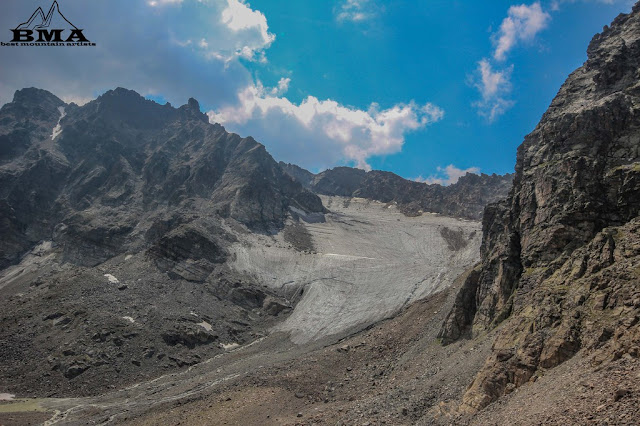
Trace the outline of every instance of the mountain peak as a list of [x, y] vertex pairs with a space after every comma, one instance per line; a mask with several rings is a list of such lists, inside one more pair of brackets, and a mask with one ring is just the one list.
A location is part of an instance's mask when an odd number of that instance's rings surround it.
[[187, 104], [189, 108], [197, 111], [200, 112], [200, 107], [199, 102], [195, 99], [191, 97], [191, 98], [188, 99], [188, 104]]
[[188, 100], [187, 104], [180, 107], [179, 110], [185, 112], [188, 116], [193, 117], [201, 121], [205, 122], [209, 122], [208, 116], [201, 112], [200, 105], [198, 101], [194, 98], [190, 97]]
[[110, 96], [121, 96], [125, 97], [132, 98], [144, 99], [140, 94], [133, 90], [128, 89], [121, 87], [117, 87], [116, 89], [110, 90], [106, 92], [102, 95], [99, 97]]
[[18, 90], [14, 93], [13, 103], [20, 104], [38, 104], [47, 102], [56, 104], [56, 106], [60, 106], [65, 104], [61, 99], [46, 90], [31, 87]]
[[117, 107], [136, 107], [140, 108], [144, 106], [156, 106], [160, 108], [161, 106], [145, 98], [136, 91], [120, 87], [110, 90], [99, 96], [96, 100], [102, 105], [114, 105]]

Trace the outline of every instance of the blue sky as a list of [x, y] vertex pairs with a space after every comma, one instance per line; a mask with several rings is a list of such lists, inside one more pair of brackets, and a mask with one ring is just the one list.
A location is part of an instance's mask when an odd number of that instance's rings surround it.
[[[316, 172], [337, 165], [350, 165], [391, 171], [408, 178], [449, 184], [467, 170], [501, 174], [513, 171], [516, 148], [537, 123], [568, 74], [584, 62], [588, 41], [618, 14], [631, 10], [631, 0], [575, 0], [528, 2], [496, 1], [487, 2], [447, 0], [415, 1], [346, 0], [334, 1], [300, 0], [93, 0], [59, 0], [61, 11], [99, 47], [93, 48], [1, 48], [0, 103], [10, 102], [14, 89], [30, 86], [46, 88], [66, 100], [82, 103], [116, 86], [127, 87], [158, 101], [181, 105], [194, 96], [212, 121], [221, 122], [228, 130], [262, 141], [276, 159], [292, 162]], [[7, 28], [5, 39], [10, 39], [9, 29], [25, 20], [38, 5], [47, 11], [51, 1], [5, 0], [0, 28]]]

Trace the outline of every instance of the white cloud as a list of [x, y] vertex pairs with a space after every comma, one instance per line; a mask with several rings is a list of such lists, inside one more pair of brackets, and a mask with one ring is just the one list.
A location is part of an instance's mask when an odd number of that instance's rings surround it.
[[339, 6], [341, 7], [335, 9], [336, 19], [339, 21], [345, 21], [360, 22], [368, 20], [374, 17], [377, 13], [377, 9], [372, 0], [346, 0]]
[[[345, 161], [352, 162], [361, 168], [370, 169], [367, 159], [373, 156], [399, 152], [404, 144], [404, 137], [407, 132], [418, 130], [442, 119], [444, 112], [436, 106], [429, 103], [421, 106], [414, 103], [400, 104], [381, 111], [375, 103], [366, 111], [341, 105], [333, 100], [320, 100], [310, 95], [298, 105], [259, 84], [247, 87], [238, 94], [238, 105], [208, 112], [210, 122], [219, 122], [231, 130], [244, 135], [259, 135], [259, 139], [275, 158], [313, 168], [330, 167]], [[289, 79], [280, 80], [279, 86], [288, 85]]]
[[[247, 2], [235, 0], [194, 0], [172, 1], [158, 0], [153, 6], [147, 1], [114, 0], [92, 3], [91, 14], [86, 14], [86, 0], [65, 0], [65, 13], [71, 17], [80, 17], [90, 39], [99, 43], [95, 49], [44, 49], [36, 55], [29, 49], [6, 49], [1, 52], [4, 65], [0, 85], [0, 102], [8, 102], [16, 89], [35, 86], [46, 89], [68, 101], [84, 103], [107, 90], [120, 86], [134, 90], [143, 95], [156, 95], [177, 106], [185, 103], [189, 97], [194, 97], [213, 111], [210, 115], [214, 121], [220, 121], [230, 130], [245, 135], [251, 135], [264, 144], [275, 158], [296, 163], [315, 170], [352, 162], [366, 169], [368, 160], [371, 156], [390, 154], [401, 150], [408, 132], [419, 130], [443, 118], [443, 111], [434, 105], [410, 103], [381, 108], [374, 104], [366, 110], [343, 105], [335, 100], [322, 100], [312, 96], [294, 103], [285, 97], [291, 83], [288, 73], [272, 87], [265, 88], [252, 77], [251, 73], [239, 57], [246, 57], [259, 61], [275, 37], [269, 34], [267, 20], [263, 14], [250, 8]], [[122, 27], [136, 28], [136, 38], [126, 32], [112, 31], [103, 23], [114, 14], [122, 17]], [[16, 13], [0, 14], [0, 26], [11, 27]], [[40, 72], [43, 61], [48, 64], [47, 73]]]
[[[250, 36], [245, 39], [245, 45], [237, 48], [236, 53], [240, 56], [251, 60], [255, 59], [257, 54], [269, 47], [275, 39], [275, 35], [270, 33], [269, 34], [267, 21], [265, 15], [257, 10], [251, 10], [250, 5], [241, 0], [227, 0], [227, 7], [222, 11], [221, 22], [228, 28], [237, 34], [245, 34]], [[258, 55], [259, 59], [265, 56]]]
[[[236, 49], [246, 46], [253, 50], [261, 44], [262, 37], [259, 29], [234, 31], [221, 22], [222, 12], [227, 6], [227, 0], [185, 0], [181, 2], [162, 0], [151, 6], [148, 1], [112, 0], [105, 2], [91, 2], [90, 8], [85, 0], [64, 0], [63, 13], [73, 22], [85, 28], [85, 35], [97, 44], [96, 48], [79, 49], [41, 49], [36, 56], [32, 49], [6, 49], [0, 52], [2, 59], [2, 83], [0, 87], [0, 102], [9, 102], [15, 90], [33, 86], [45, 89], [64, 99], [85, 102], [108, 90], [120, 86], [134, 90], [143, 95], [160, 94], [174, 105], [184, 104], [189, 97], [196, 97], [205, 105], [215, 107], [235, 101], [238, 90], [253, 82], [251, 74], [237, 59]], [[14, 20], [23, 13], [17, 2], [9, 2], [7, 13], [0, 14], [0, 26], [8, 28], [15, 24]], [[135, 37], [128, 31], [115, 31], [107, 24], [114, 14], [119, 17], [122, 28], [135, 28]], [[41, 63], [47, 63], [47, 73], [41, 72]], [[207, 56], [207, 52], [218, 52], [219, 56]]]
[[509, 72], [503, 72], [493, 71], [492, 67], [487, 59], [483, 59], [478, 64], [478, 68], [481, 78], [478, 87], [484, 99], [490, 99], [508, 90], [510, 84], [509, 81]]
[[536, 2], [528, 6], [524, 4], [509, 7], [508, 16], [503, 20], [498, 33], [494, 38], [494, 42], [496, 46], [494, 53], [494, 59], [501, 61], [505, 60], [509, 51], [520, 41], [529, 42], [533, 40], [537, 34], [547, 26], [550, 19], [550, 15], [542, 10], [540, 3]]
[[[262, 12], [253, 9], [243, 0], [153, 0], [146, 3], [157, 10], [156, 15], [166, 18], [170, 15], [172, 19], [168, 20], [163, 27], [170, 33], [174, 44], [202, 53], [205, 58], [229, 62], [237, 58], [241, 58], [251, 61], [266, 62], [265, 52], [275, 40], [275, 35], [270, 33], [266, 17]], [[167, 5], [181, 5], [180, 8], [165, 11], [159, 7]]]
[[290, 78], [286, 78], [282, 77], [278, 82], [277, 86], [273, 88], [270, 90], [270, 94], [274, 96], [280, 96], [287, 92], [288, 90], [291, 79]]
[[515, 103], [507, 98], [511, 90], [510, 78], [513, 67], [513, 65], [501, 71], [493, 69], [488, 59], [485, 58], [478, 62], [478, 69], [474, 80], [474, 84], [481, 94], [481, 99], [473, 104], [478, 110], [479, 114], [485, 117], [489, 122], [493, 122], [497, 117], [505, 113]]
[[[539, 1], [529, 5], [524, 4], [511, 6], [508, 11], [507, 16], [502, 22], [499, 31], [492, 36], [495, 47], [493, 58], [497, 61], [503, 61], [507, 58], [507, 54], [520, 42], [530, 42], [534, 40], [537, 34], [547, 26], [552, 16], [543, 11]], [[513, 64], [498, 71], [493, 68], [489, 59], [485, 58], [478, 62], [476, 74], [472, 79], [472, 84], [480, 91], [481, 99], [471, 104], [477, 108], [479, 114], [492, 122], [514, 105], [513, 101], [507, 98], [511, 91], [511, 84], [510, 80], [513, 69]]]
[[440, 167], [436, 167], [438, 173], [427, 178], [420, 176], [414, 179], [415, 181], [430, 184], [450, 185], [456, 183], [459, 179], [459, 178], [464, 176], [468, 173], [477, 174], [481, 171], [478, 167], [471, 167], [467, 169], [460, 169], [451, 164], [444, 168]]
[[68, 104], [73, 103], [77, 104], [79, 106], [85, 105], [87, 103], [93, 100], [93, 98], [88, 97], [68, 96], [62, 96], [61, 98], [64, 102]]

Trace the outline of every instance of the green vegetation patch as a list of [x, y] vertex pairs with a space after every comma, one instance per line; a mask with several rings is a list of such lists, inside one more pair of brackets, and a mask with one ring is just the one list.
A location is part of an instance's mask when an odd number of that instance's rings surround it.
[[16, 399], [10, 401], [0, 402], [0, 413], [7, 413], [30, 412], [42, 412], [51, 411], [42, 407], [40, 404], [42, 400], [40, 399]]

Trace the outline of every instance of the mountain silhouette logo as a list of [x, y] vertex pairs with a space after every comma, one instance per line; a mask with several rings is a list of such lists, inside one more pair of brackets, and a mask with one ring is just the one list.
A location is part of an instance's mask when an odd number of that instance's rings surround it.
[[27, 21], [21, 23], [15, 28], [10, 30], [13, 34], [13, 38], [10, 43], [0, 43], [3, 46], [95, 46], [95, 43], [90, 42], [83, 33], [83, 29], [79, 28], [70, 21], [61, 11], [58, 1], [54, 0], [46, 15], [40, 6], [35, 10]]
[[15, 28], [18, 29], [24, 29], [33, 30], [49, 28], [62, 28], [61, 24], [77, 30], [79, 29], [67, 19], [60, 11], [59, 5], [57, 1], [54, 1], [51, 6], [46, 16], [45, 16], [41, 7], [38, 7], [28, 20]]

